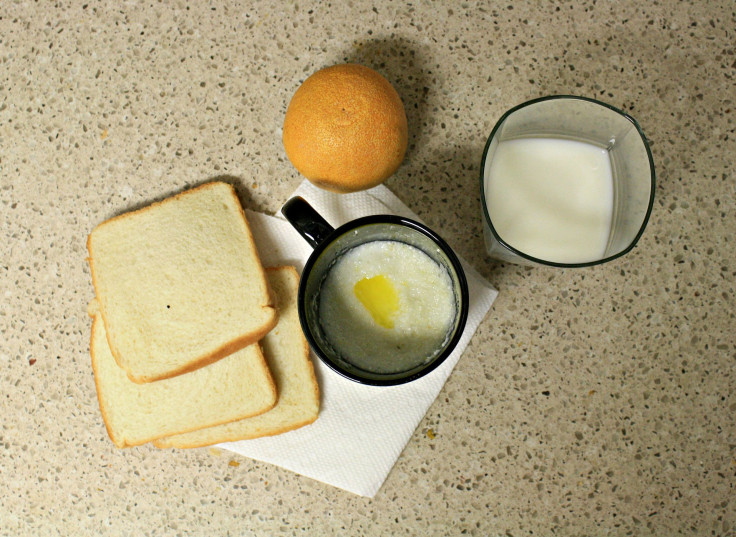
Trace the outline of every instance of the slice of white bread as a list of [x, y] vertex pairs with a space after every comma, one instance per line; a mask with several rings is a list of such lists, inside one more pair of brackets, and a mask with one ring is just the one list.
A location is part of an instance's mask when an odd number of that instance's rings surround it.
[[200, 186], [144, 208], [115, 217], [97, 226], [90, 234], [87, 243], [92, 279], [111, 350], [117, 362], [134, 382], [147, 382], [175, 376], [209, 364], [259, 340], [274, 327], [277, 320], [265, 274], [240, 202], [232, 186], [220, 181]]
[[318, 386], [310, 358], [308, 345], [301, 330], [297, 308], [297, 294], [299, 277], [294, 267], [280, 267], [266, 270], [276, 301], [279, 318], [278, 325], [260, 341], [265, 356], [276, 383], [279, 394], [279, 400], [274, 408], [263, 414], [253, 417], [216, 426], [158, 439], [154, 443], [157, 447], [194, 448], [222, 442], [254, 438], [279, 434], [311, 423], [317, 419], [320, 407]]
[[[116, 362], [108, 346], [104, 325], [99, 314], [95, 312], [92, 328], [90, 350], [99, 405], [109, 436], [117, 447], [126, 447], [139, 445], [157, 438], [223, 423], [262, 413], [272, 408], [277, 400], [276, 388], [258, 343], [252, 344], [206, 367], [168, 379], [142, 384], [132, 382]], [[95, 308], [93, 303], [89, 313], [94, 313]]]

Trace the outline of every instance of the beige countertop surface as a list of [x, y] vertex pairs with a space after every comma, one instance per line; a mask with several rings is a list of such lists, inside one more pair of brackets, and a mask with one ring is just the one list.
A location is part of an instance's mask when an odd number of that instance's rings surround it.
[[[734, 535], [736, 531], [736, 224], [734, 219], [736, 146], [736, 4], [729, 0], [709, 2], [357, 2], [89, 1], [4, 1], [0, 10], [0, 535], [261, 535]], [[398, 89], [408, 114], [410, 141], [406, 160], [386, 185], [462, 254], [501, 293], [375, 498], [360, 497], [276, 467], [211, 448], [175, 451], [144, 446], [120, 451], [109, 440], [98, 408], [89, 356], [90, 321], [85, 308], [93, 293], [84, 245], [90, 229], [108, 217], [217, 177], [235, 183], [246, 208], [274, 214], [302, 179], [284, 155], [280, 134], [286, 106], [297, 85], [318, 68], [347, 61], [361, 62], [382, 72]], [[656, 201], [647, 230], [633, 252], [604, 266], [575, 270], [532, 269], [491, 261], [484, 252], [479, 211], [479, 166], [485, 141], [501, 113], [525, 100], [551, 94], [573, 94], [601, 99], [634, 115], [649, 138], [657, 171]]]

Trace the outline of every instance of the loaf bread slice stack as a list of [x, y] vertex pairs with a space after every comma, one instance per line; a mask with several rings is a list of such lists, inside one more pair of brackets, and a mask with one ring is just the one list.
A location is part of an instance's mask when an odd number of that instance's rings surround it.
[[[88, 239], [89, 260], [96, 296], [88, 308], [93, 320], [90, 348], [100, 409], [111, 440], [121, 448], [239, 421], [271, 411], [280, 399], [304, 408], [282, 418], [279, 424], [252, 435], [300, 426], [316, 418], [319, 404], [317, 386], [300, 326], [291, 322], [278, 326], [277, 306], [240, 203], [233, 188], [225, 183], [210, 183], [105, 222], [93, 230]], [[294, 268], [286, 267], [268, 272], [278, 289], [281, 307], [295, 307], [298, 277]], [[313, 394], [298, 402], [277, 368], [299, 369], [299, 382], [308, 382], [304, 390]], [[274, 347], [264, 339], [271, 333], [270, 341], [279, 340], [283, 359], [266, 363], [263, 347]], [[279, 377], [280, 391], [274, 379]]]

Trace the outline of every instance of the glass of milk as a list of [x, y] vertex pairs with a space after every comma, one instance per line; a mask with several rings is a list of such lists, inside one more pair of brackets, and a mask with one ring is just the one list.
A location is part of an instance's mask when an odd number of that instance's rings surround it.
[[642, 234], [652, 211], [655, 186], [654, 164], [647, 141], [638, 123], [624, 112], [597, 100], [572, 96], [550, 96], [526, 102], [506, 112], [495, 126], [484, 149], [480, 175], [481, 200], [485, 243], [491, 258], [531, 266], [579, 267], [595, 265], [620, 257], [632, 249]]

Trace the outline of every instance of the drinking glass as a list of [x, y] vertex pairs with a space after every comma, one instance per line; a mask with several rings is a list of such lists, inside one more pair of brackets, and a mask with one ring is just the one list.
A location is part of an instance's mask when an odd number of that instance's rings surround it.
[[[620, 110], [605, 103], [589, 98], [562, 95], [544, 97], [523, 103], [506, 112], [496, 124], [489, 137], [484, 150], [480, 170], [480, 185], [484, 238], [488, 254], [495, 259], [530, 266], [585, 267], [608, 262], [629, 252], [643, 234], [653, 206], [655, 186], [654, 164], [648, 142], [636, 120]], [[524, 138], [549, 138], [578, 141], [598, 146], [607, 152], [610, 160], [613, 182], [613, 207], [609, 238], [602, 255], [595, 259], [577, 263], [563, 263], [535, 257], [507, 243], [499, 234], [494, 224], [494, 215], [489, 209], [486, 197], [488, 188], [489, 170], [500, 142]]]

